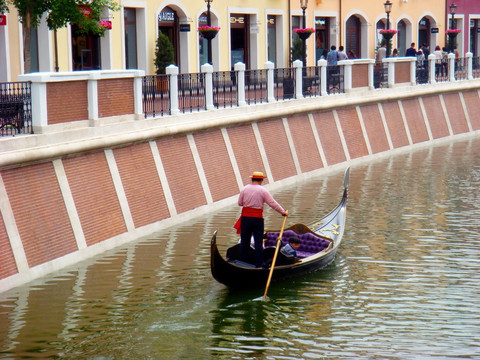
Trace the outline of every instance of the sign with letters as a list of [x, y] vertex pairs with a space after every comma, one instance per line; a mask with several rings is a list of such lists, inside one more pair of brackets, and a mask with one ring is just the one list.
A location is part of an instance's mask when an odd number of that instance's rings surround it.
[[7, 24], [7, 19], [6, 15], [0, 15], [0, 26], [6, 26]]
[[431, 33], [439, 33], [439, 28], [431, 28]]

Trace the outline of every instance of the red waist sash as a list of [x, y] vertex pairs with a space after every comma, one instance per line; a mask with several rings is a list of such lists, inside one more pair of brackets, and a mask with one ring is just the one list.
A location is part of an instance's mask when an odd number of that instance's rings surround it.
[[240, 217], [235, 224], [234, 227], [237, 231], [237, 235], [241, 233], [241, 219], [243, 216], [250, 217], [263, 218], [263, 209], [260, 209], [245, 207], [242, 208], [242, 213]]

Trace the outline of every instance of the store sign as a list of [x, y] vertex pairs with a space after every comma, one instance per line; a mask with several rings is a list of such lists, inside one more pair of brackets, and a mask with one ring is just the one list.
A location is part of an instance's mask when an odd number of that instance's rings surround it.
[[171, 10], [164, 9], [158, 16], [158, 21], [161, 22], [174, 22], [175, 18], [175, 13]]
[[190, 24], [180, 24], [179, 27], [179, 31], [182, 32], [190, 32]]
[[241, 16], [231, 16], [230, 19], [230, 23], [233, 24], [245, 24], [245, 17]]
[[275, 17], [273, 16], [269, 16], [267, 20], [268, 24], [271, 25], [275, 25]]
[[431, 28], [431, 33], [439, 33], [439, 28]]
[[6, 26], [7, 24], [7, 19], [6, 15], [0, 15], [0, 26]]

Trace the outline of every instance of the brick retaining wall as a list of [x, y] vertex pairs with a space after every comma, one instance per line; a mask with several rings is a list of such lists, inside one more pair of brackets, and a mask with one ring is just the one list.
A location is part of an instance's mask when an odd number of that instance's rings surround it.
[[388, 100], [338, 108], [324, 109], [225, 126], [219, 126], [201, 131], [180, 133], [79, 154], [64, 155], [50, 160], [0, 170], [0, 195], [1, 201], [0, 234], [0, 291], [4, 290], [90, 256], [94, 253], [138, 237], [142, 230], [152, 231], [166, 220], [223, 201], [233, 201], [243, 185], [250, 181], [249, 177], [253, 170], [266, 171], [268, 178], [267, 184], [272, 184], [295, 176], [411, 145], [480, 130], [479, 90], [467, 90], [459, 93], [431, 94], [400, 100]]

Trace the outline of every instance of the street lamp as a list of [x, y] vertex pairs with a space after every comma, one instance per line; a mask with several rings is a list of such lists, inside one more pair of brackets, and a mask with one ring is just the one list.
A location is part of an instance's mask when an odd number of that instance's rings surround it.
[[457, 7], [455, 3], [454, 2], [449, 6], [451, 17], [451, 29], [455, 28], [454, 27], [454, 16], [456, 13], [456, 9]]
[[[305, 30], [306, 26], [306, 11], [308, 4], [308, 0], [300, 0], [300, 4], [303, 14], [303, 26], [302, 26]], [[306, 66], [306, 39], [304, 38], [302, 38], [302, 54], [303, 66]]]
[[[212, 49], [211, 42], [212, 40], [209, 36], [207, 39], [207, 46], [208, 60], [207, 60], [210, 65], [214, 65], [212, 63]], [[205, 0], [205, 2], [207, 5], [207, 26], [211, 27], [211, 16], [210, 5], [213, 0]]]
[[[387, 0], [384, 4], [384, 9], [386, 13], [387, 18], [386, 25], [386, 30], [389, 30], [390, 28], [389, 17], [392, 7], [392, 2], [391, 4], [390, 0]], [[385, 38], [386, 42], [387, 42], [386, 57], [389, 57], [391, 48], [390, 39], [392, 38]]]
[[[456, 13], [457, 6], [453, 1], [449, 7], [450, 12], [451, 16], [451, 21], [450, 28], [452, 31], [455, 27], [454, 26], [454, 16]], [[452, 33], [452, 35], [449, 35], [449, 42], [450, 52], [453, 52], [454, 48], [454, 41], [455, 37]]]

